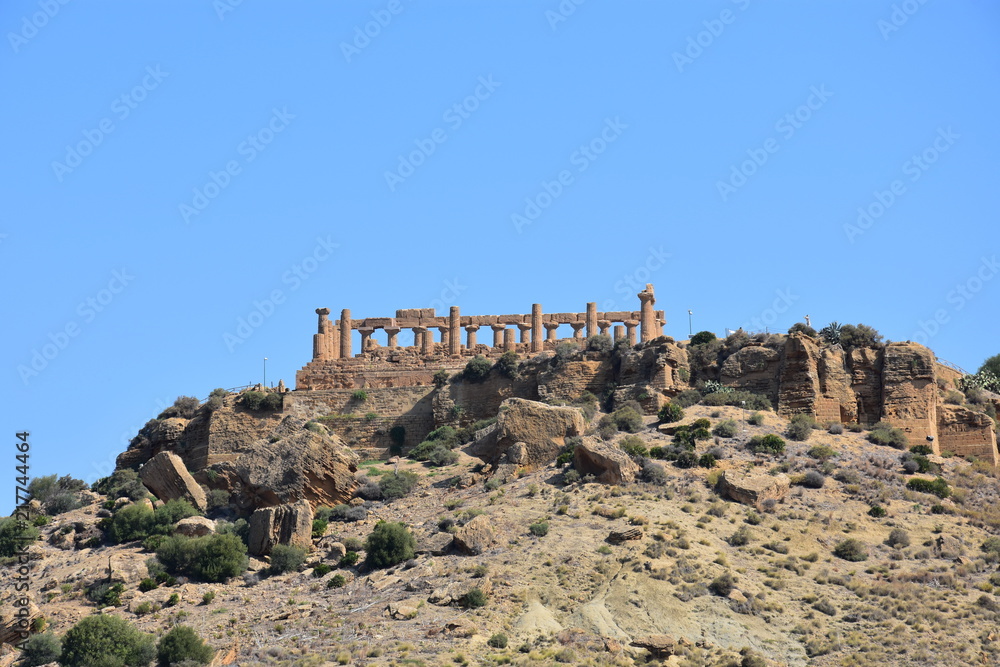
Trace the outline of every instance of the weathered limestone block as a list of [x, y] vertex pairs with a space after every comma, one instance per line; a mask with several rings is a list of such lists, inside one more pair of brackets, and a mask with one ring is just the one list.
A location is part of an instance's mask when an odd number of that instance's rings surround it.
[[467, 555], [479, 555], [491, 547], [495, 539], [495, 532], [491, 522], [486, 515], [479, 515], [460, 528], [453, 537], [453, 545]]
[[882, 377], [882, 418], [907, 433], [911, 441], [922, 442], [929, 436], [936, 435], [937, 389], [935, 375], [935, 361], [933, 353], [928, 349], [916, 343], [891, 343], [885, 347]]
[[781, 500], [788, 493], [790, 486], [790, 479], [786, 474], [771, 475], [761, 472], [741, 472], [734, 470], [727, 470], [722, 473], [719, 481], [721, 493], [736, 501], [741, 503], [759, 508], [765, 500]]
[[765, 395], [774, 400], [778, 393], [782, 353], [774, 348], [761, 345], [747, 345], [725, 359], [720, 369], [720, 381], [725, 385]]
[[197, 537], [207, 535], [215, 532], [216, 525], [214, 521], [205, 517], [195, 516], [183, 519], [177, 522], [174, 528], [174, 533], [192, 537]]
[[814, 414], [816, 399], [820, 395], [818, 365], [819, 347], [814, 340], [802, 334], [792, 334], [787, 337], [782, 355], [782, 363], [778, 396], [777, 413], [783, 416], [788, 416], [800, 413]]
[[643, 532], [641, 528], [634, 527], [629, 529], [611, 531], [607, 538], [607, 541], [616, 544], [620, 544], [626, 541], [637, 540], [641, 540], [643, 536]]
[[517, 464], [529, 470], [543, 466], [554, 460], [565, 444], [566, 437], [581, 435], [586, 428], [582, 415], [578, 409], [558, 406], [512, 397], [501, 404], [495, 428], [487, 437], [477, 439], [467, 451], [471, 454], [489, 462], [507, 463], [507, 452], [516, 444], [523, 442], [524, 448], [516, 448]]
[[116, 583], [122, 583], [126, 585], [131, 585], [136, 584], [143, 579], [149, 576], [145, 563], [147, 556], [141, 555], [122, 553], [110, 555], [110, 581]]
[[307, 548], [311, 547], [311, 537], [313, 514], [310, 504], [303, 499], [295, 503], [259, 509], [250, 516], [249, 535], [249, 553], [256, 556], [269, 554], [276, 544], [285, 544]]
[[188, 471], [184, 463], [180, 457], [170, 452], [161, 452], [145, 463], [138, 473], [144, 485], [148, 488], [160, 499], [164, 501], [182, 498], [189, 501], [200, 510], [204, 511], [207, 507], [206, 497], [204, 491], [195, 481]]
[[582, 444], [576, 447], [574, 453], [574, 468], [582, 475], [594, 475], [597, 481], [604, 484], [617, 485], [633, 482], [639, 471], [639, 467], [628, 455], [615, 445], [590, 437], [585, 437]]
[[882, 377], [883, 351], [879, 349], [867, 348], [853, 348], [846, 357], [851, 374], [851, 387], [856, 399], [856, 411], [858, 424], [871, 425], [879, 421], [882, 417]]
[[988, 462], [994, 466], [999, 464], [995, 429], [993, 420], [987, 415], [962, 406], [942, 405], [937, 408], [937, 425], [938, 439], [933, 443], [935, 453], [950, 451], [959, 456], [972, 456]]
[[632, 641], [630, 645], [648, 650], [656, 660], [661, 660], [666, 659], [673, 655], [676, 649], [676, 642], [670, 635], [649, 635], [648, 636], [640, 637]]

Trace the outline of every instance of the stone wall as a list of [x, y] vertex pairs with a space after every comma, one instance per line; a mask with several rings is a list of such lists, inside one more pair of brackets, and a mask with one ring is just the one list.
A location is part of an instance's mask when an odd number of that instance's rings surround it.
[[947, 450], [959, 456], [972, 456], [988, 462], [994, 466], [1000, 464], [1000, 457], [998, 457], [996, 437], [992, 419], [987, 415], [964, 407], [951, 405], [940, 405], [937, 411], [937, 438], [934, 449], [936, 454]]

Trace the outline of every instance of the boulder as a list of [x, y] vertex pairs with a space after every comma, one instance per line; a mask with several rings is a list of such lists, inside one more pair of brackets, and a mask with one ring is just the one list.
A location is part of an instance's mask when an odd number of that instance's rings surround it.
[[396, 620], [408, 620], [416, 617], [420, 606], [423, 601], [418, 598], [412, 598], [410, 599], [389, 603], [386, 608], [386, 614], [390, 617]]
[[630, 528], [625, 530], [615, 531], [611, 531], [609, 535], [606, 539], [609, 542], [615, 544], [620, 544], [626, 541], [635, 540], [641, 540], [643, 536], [643, 531], [639, 528]]
[[285, 544], [307, 548], [311, 547], [311, 538], [313, 514], [310, 504], [305, 499], [296, 503], [258, 509], [251, 515], [249, 525], [249, 554], [257, 556], [269, 554], [275, 544]]
[[719, 487], [722, 494], [738, 502], [759, 508], [765, 500], [781, 500], [788, 493], [790, 486], [790, 480], [786, 474], [770, 475], [766, 473], [753, 471], [741, 472], [734, 470], [725, 470], [719, 478]]
[[178, 456], [170, 452], [161, 452], [144, 464], [139, 473], [143, 484], [148, 488], [160, 499], [164, 501], [181, 498], [188, 500], [199, 510], [203, 511], [208, 507], [204, 491], [195, 481], [188, 471], [182, 459]]
[[460, 528], [454, 536], [453, 543], [460, 551], [467, 555], [480, 555], [491, 546], [495, 538], [495, 533], [491, 522], [486, 515], [479, 515]]
[[122, 554], [113, 554], [109, 556], [110, 578], [111, 582], [124, 584], [128, 586], [136, 584], [149, 576], [145, 563], [147, 557], [145, 556], [124, 553]]
[[585, 422], [578, 408], [555, 406], [519, 398], [509, 398], [501, 404], [497, 422], [491, 427], [477, 433], [477, 438], [466, 452], [495, 465], [512, 465], [530, 471], [544, 466], [553, 461], [565, 445], [566, 437], [581, 435], [585, 429]]
[[347, 554], [346, 546], [340, 542], [331, 542], [327, 552], [327, 558], [338, 562]]
[[656, 659], [662, 659], [667, 658], [673, 655], [676, 647], [676, 642], [671, 636], [657, 634], [637, 638], [631, 642], [631, 645], [648, 650]]
[[575, 447], [574, 458], [574, 468], [583, 476], [590, 474], [595, 476], [597, 481], [604, 484], [618, 485], [632, 482], [640, 471], [639, 467], [630, 457], [617, 446], [595, 438], [583, 438], [583, 443]]
[[191, 537], [197, 537], [207, 535], [215, 532], [216, 524], [214, 520], [199, 516], [193, 516], [178, 521], [174, 528], [175, 533]]
[[450, 533], [444, 532], [437, 531], [417, 536], [417, 543], [416, 554], [442, 555], [448, 552], [453, 542], [453, 537]]

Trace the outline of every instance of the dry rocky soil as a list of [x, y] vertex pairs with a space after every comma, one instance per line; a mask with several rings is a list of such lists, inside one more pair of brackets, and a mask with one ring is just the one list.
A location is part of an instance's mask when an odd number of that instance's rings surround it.
[[[783, 433], [788, 423], [770, 412], [754, 427], [739, 408], [694, 406], [682, 421], [735, 419], [741, 431], [734, 437], [699, 443], [699, 452], [717, 444], [725, 453], [716, 468], [680, 468], [664, 461], [665, 483], [635, 482], [614, 487], [586, 481], [564, 485], [564, 469], [552, 464], [494, 488], [481, 479], [466, 489], [450, 484], [482, 462], [463, 453], [457, 463], [439, 469], [404, 460], [398, 467], [419, 473], [419, 485], [409, 496], [389, 503], [369, 503], [368, 518], [355, 522], [331, 522], [324, 537], [315, 540], [304, 571], [265, 577], [265, 561], [251, 560], [251, 571], [224, 584], [181, 583], [144, 592], [137, 590], [148, 554], [139, 543], [73, 550], [51, 545], [52, 535], [77, 522], [92, 526], [105, 499], [53, 518], [34, 547], [33, 596], [51, 629], [61, 634], [86, 614], [112, 613], [157, 636], [179, 622], [194, 627], [218, 652], [214, 664], [265, 665], [636, 665], [997, 665], [1000, 581], [994, 556], [980, 547], [1000, 526], [996, 471], [959, 458], [935, 458], [954, 493], [947, 500], [907, 490], [898, 450], [866, 443], [864, 433], [813, 431], [807, 442], [788, 441], [784, 455], [754, 455], [744, 445], [753, 434]], [[385, 570], [338, 566], [336, 542], [365, 538], [378, 520], [403, 521], [419, 540], [415, 559]], [[721, 497], [714, 488], [721, 469], [786, 472], [793, 484], [783, 500], [756, 509]], [[109, 562], [126, 587], [121, 606], [98, 611], [85, 595], [86, 587], [107, 576]], [[854, 562], [834, 556], [834, 547], [849, 537], [862, 542], [868, 559]], [[670, 439], [649, 416], [640, 436], [648, 447], [669, 445]], [[395, 472], [392, 464], [365, 461], [358, 472], [373, 479]], [[474, 587], [487, 594], [485, 605], [469, 608], [460, 601]], [[826, 476], [822, 488], [809, 488], [797, 482], [811, 469]], [[892, 529], [904, 530], [908, 544], [887, 545]], [[609, 534], [634, 528], [639, 539], [608, 540]], [[5, 610], [11, 595], [10, 567], [4, 569]], [[334, 569], [321, 577], [313, 576], [313, 566], [325, 562]], [[888, 511], [885, 517], [869, 516], [872, 503]], [[338, 574], [347, 580], [340, 589], [327, 584]], [[456, 530], [464, 550], [451, 543]], [[153, 611], [138, 615], [145, 601]], [[165, 605], [174, 592], [180, 603]]]

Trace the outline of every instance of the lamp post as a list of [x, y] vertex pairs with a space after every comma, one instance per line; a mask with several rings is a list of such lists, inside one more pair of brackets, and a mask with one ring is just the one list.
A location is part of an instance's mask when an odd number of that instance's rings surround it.
[[689, 337], [693, 336], [692, 316], [693, 314], [691, 309], [688, 309], [689, 321]]
[[265, 390], [267, 386], [266, 383], [266, 363], [268, 359], [269, 358], [265, 357], [263, 359], [263, 383]]

